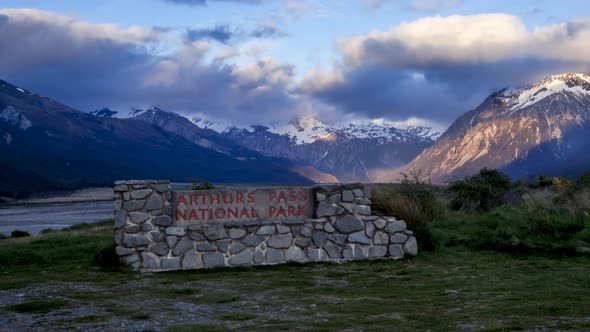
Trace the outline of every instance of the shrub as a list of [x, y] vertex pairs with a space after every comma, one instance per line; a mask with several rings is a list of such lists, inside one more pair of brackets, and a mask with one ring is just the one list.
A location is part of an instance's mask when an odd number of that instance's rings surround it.
[[215, 189], [215, 186], [211, 183], [207, 181], [201, 180], [194, 180], [192, 181], [191, 190], [197, 191], [200, 190], [208, 190]]
[[121, 264], [118, 256], [115, 251], [116, 243], [111, 246], [103, 249], [95, 255], [93, 259], [94, 263], [103, 269], [110, 270], [115, 270], [120, 268]]
[[376, 188], [373, 198], [373, 205], [376, 210], [386, 215], [392, 216], [401, 219], [405, 221], [409, 229], [413, 231], [420, 244], [421, 248], [428, 250], [434, 249], [434, 244], [430, 230], [429, 225], [432, 221], [441, 211], [440, 205], [437, 200], [435, 193], [435, 189], [429, 181], [426, 181], [421, 178], [421, 172], [413, 170], [410, 174], [403, 174], [399, 184], [386, 185]]
[[484, 168], [477, 174], [462, 180], [456, 181], [451, 183], [448, 188], [452, 195], [450, 206], [452, 210], [462, 210], [472, 212], [482, 212], [489, 211], [494, 208], [501, 205], [505, 196], [512, 186], [512, 182], [508, 176], [496, 170]]
[[19, 230], [14, 230], [13, 232], [12, 230], [11, 236], [14, 238], [27, 237], [31, 235], [30, 233], [25, 231]]

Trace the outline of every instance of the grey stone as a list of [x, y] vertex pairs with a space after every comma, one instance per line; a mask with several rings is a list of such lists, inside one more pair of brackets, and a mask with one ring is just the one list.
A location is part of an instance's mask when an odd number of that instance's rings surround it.
[[125, 201], [129, 201], [131, 200], [130, 193], [128, 192], [124, 192], [123, 194], [123, 198]]
[[334, 194], [329, 197], [327, 201], [329, 203], [336, 203], [340, 202], [342, 197], [341, 194]]
[[353, 189], [352, 191], [356, 199], [357, 198], [362, 198], [364, 195], [363, 191], [360, 189]]
[[174, 248], [172, 252], [173, 256], [179, 256], [185, 253], [189, 250], [194, 248], [194, 242], [188, 237], [183, 237], [177, 244]]
[[346, 203], [342, 202], [338, 204], [344, 208], [347, 212], [352, 214], [356, 211], [355, 210], [356, 205], [352, 203]]
[[354, 201], [354, 197], [353, 192], [349, 190], [344, 190], [342, 194], [342, 201], [347, 202], [352, 202]]
[[150, 223], [143, 223], [141, 227], [141, 231], [145, 233], [152, 231], [154, 228], [152, 224]]
[[176, 236], [166, 236], [166, 242], [169, 247], [169, 248], [173, 248], [178, 241], [178, 237]]
[[324, 226], [324, 230], [329, 233], [332, 233], [336, 230], [335, 229], [330, 223], [326, 223]]
[[243, 239], [242, 242], [245, 245], [250, 247], [254, 247], [258, 245], [264, 241], [264, 238], [260, 236], [254, 235], [249, 235]]
[[363, 222], [359, 219], [349, 215], [347, 215], [337, 220], [335, 224], [334, 225], [337, 230], [342, 233], [348, 234], [349, 233], [356, 232], [362, 230], [365, 228]]
[[170, 249], [169, 249], [168, 245], [163, 242], [160, 242], [153, 245], [149, 248], [149, 251], [161, 256], [165, 256], [169, 253]]
[[228, 236], [226, 229], [221, 225], [215, 225], [205, 230], [204, 234], [206, 238], [213, 241], [221, 239], [225, 239], [229, 237]]
[[380, 217], [373, 222], [377, 229], [383, 229], [386, 225], [386, 221]]
[[316, 202], [318, 202], [326, 200], [326, 195], [322, 194], [323, 193], [316, 192]]
[[370, 215], [371, 213], [371, 207], [368, 205], [357, 205], [356, 212], [361, 215]]
[[300, 235], [303, 236], [307, 237], [311, 237], [313, 233], [313, 227], [310, 227], [312, 226], [308, 224], [301, 228]]
[[149, 219], [150, 218], [150, 214], [143, 212], [130, 212], [129, 215], [130, 221], [133, 223], [138, 224], [143, 223]]
[[370, 222], [366, 222], [365, 228], [365, 232], [368, 237], [371, 238], [372, 238], [375, 232], [375, 228], [374, 224]]
[[365, 259], [367, 256], [367, 251], [366, 246], [356, 245], [354, 245], [353, 255], [355, 260]]
[[145, 210], [149, 211], [156, 210], [160, 210], [163, 208], [163, 204], [164, 202], [161, 196], [160, 195], [153, 193], [149, 198], [144, 208]]
[[353, 260], [354, 258], [354, 246], [348, 245], [344, 248], [343, 253], [343, 258], [346, 260]]
[[147, 187], [147, 185], [143, 184], [139, 184], [141, 185], [132, 185], [132, 189], [136, 190], [141, 189], [143, 189]]
[[185, 269], [189, 269], [202, 268], [203, 266], [200, 255], [194, 250], [191, 250], [186, 253], [185, 254], [182, 260], [182, 267]]
[[115, 186], [120, 185], [126, 184], [128, 182], [124, 180], [118, 180], [114, 182], [114, 184]]
[[377, 216], [362, 216], [359, 218], [363, 221], [374, 221], [380, 218]]
[[331, 193], [335, 191], [340, 189], [340, 185], [334, 184], [323, 184], [316, 187], [317, 189], [315, 190], [319, 190], [322, 191], [326, 193]]
[[322, 249], [318, 249], [308, 248], [307, 251], [308, 257], [310, 261], [322, 261], [327, 259], [328, 258], [328, 254]]
[[143, 199], [153, 192], [149, 189], [145, 189], [143, 190], [135, 190], [130, 193], [132, 199]]
[[232, 239], [240, 239], [246, 236], [246, 234], [247, 234], [245, 230], [237, 228], [233, 228], [229, 230], [229, 237]]
[[131, 225], [133, 226], [129, 226], [125, 227], [125, 232], [129, 234], [134, 234], [139, 232], [139, 226], [135, 225]]
[[189, 236], [192, 240], [197, 241], [204, 241], [206, 240], [204, 236], [196, 232], [191, 232]]
[[132, 254], [135, 252], [135, 249], [133, 249], [122, 247], [117, 246], [115, 250], [117, 255], [120, 256], [124, 256]]
[[387, 253], [387, 247], [385, 246], [370, 246], [368, 250], [368, 256], [369, 258], [373, 258], [384, 257]]
[[407, 236], [401, 233], [396, 233], [390, 237], [390, 242], [393, 244], [403, 244], [408, 238]]
[[164, 234], [158, 231], [154, 232], [151, 232], [150, 235], [153, 240], [153, 241], [158, 242], [163, 241], [165, 236]]
[[394, 244], [389, 246], [389, 253], [392, 258], [397, 259], [403, 258], [404, 254], [404, 252], [401, 244]]
[[208, 242], [199, 242], [197, 243], [196, 244], [196, 250], [200, 252], [210, 252], [217, 251], [218, 249], [216, 246]]
[[206, 267], [220, 267], [225, 266], [225, 260], [223, 255], [219, 253], [203, 253], [202, 258], [203, 262]]
[[125, 201], [123, 204], [123, 209], [127, 210], [128, 211], [134, 211], [139, 210], [143, 208], [145, 204], [145, 200], [133, 200], [131, 201]]
[[[134, 254], [132, 255], [126, 256], [121, 258], [121, 261], [128, 265], [134, 265], [132, 264], [137, 263], [140, 261], [140, 257], [138, 254]], [[138, 266], [139, 266], [139, 264], [135, 265]]]
[[314, 229], [319, 230], [323, 230], [323, 224], [319, 223], [315, 223], [314, 225]]
[[327, 240], [328, 236], [328, 234], [324, 232], [320, 231], [315, 231], [312, 237], [315, 246], [319, 248], [323, 246]]
[[186, 229], [183, 227], [167, 227], [165, 233], [167, 234], [165, 235], [183, 236], [186, 234]]
[[252, 252], [249, 250], [245, 250], [243, 251], [242, 251], [236, 255], [229, 258], [228, 263], [231, 265], [237, 266], [244, 265], [248, 265], [251, 263], [252, 257]]
[[126, 224], [127, 213], [125, 211], [119, 210], [115, 212], [115, 227], [116, 229], [121, 228]]
[[272, 235], [276, 233], [276, 230], [274, 225], [270, 225], [272, 226], [263, 226], [255, 233], [258, 235]]
[[260, 250], [256, 249], [253, 254], [252, 257], [254, 264], [262, 264], [264, 261], [264, 252]]
[[160, 193], [163, 193], [170, 190], [170, 185], [166, 184], [151, 184], [150, 187]]
[[407, 229], [403, 232], [407, 235], [413, 235], [414, 234], [413, 231]]
[[123, 245], [126, 247], [130, 248], [148, 245], [151, 241], [150, 240], [147, 236], [143, 235], [125, 235], [123, 238]]
[[274, 249], [272, 248], [268, 248], [266, 251], [266, 259], [268, 263], [278, 263], [283, 262], [283, 254], [281, 250]]
[[371, 243], [370, 239], [365, 235], [364, 231], [359, 231], [361, 232], [356, 232], [349, 235], [348, 237], [348, 241], [352, 243], [369, 244]]
[[329, 240], [339, 245], [343, 245], [346, 241], [347, 237], [347, 235], [341, 234], [330, 234], [328, 238]]
[[341, 247], [331, 243], [327, 243], [323, 248], [326, 252], [330, 258], [335, 259], [341, 259], [342, 257], [342, 249]]
[[289, 262], [297, 262], [302, 263], [307, 261], [307, 257], [304, 251], [301, 249], [297, 247], [290, 247], [285, 253], [285, 260]]
[[217, 248], [224, 253], [226, 253], [229, 249], [229, 245], [230, 247], [231, 240], [227, 239], [223, 240], [221, 240], [217, 241]]
[[162, 269], [172, 270], [173, 269], [179, 269], [180, 267], [180, 261], [178, 257], [174, 257], [172, 258], [163, 258], [161, 261], [161, 265]]
[[290, 247], [292, 243], [293, 238], [292, 234], [288, 233], [287, 234], [275, 235], [271, 236], [267, 241], [267, 246], [272, 248], [281, 249], [285, 249]]
[[123, 201], [120, 199], [116, 199], [114, 203], [115, 209], [115, 211], [121, 210], [122, 208]]
[[385, 231], [391, 234], [398, 232], [402, 232], [405, 231], [406, 227], [407, 227], [405, 222], [402, 220], [394, 220], [396, 221], [389, 222], [385, 228]]
[[377, 245], [384, 245], [388, 244], [389, 238], [389, 236], [385, 233], [381, 231], [377, 231], [374, 236], [373, 243]]
[[202, 225], [200, 224], [193, 224], [188, 226], [188, 230], [193, 231], [201, 231], [202, 227]]
[[115, 243], [120, 245], [123, 239], [123, 230], [121, 229], [119, 229], [115, 231]]
[[412, 237], [409, 238], [405, 244], [404, 243], [403, 249], [405, 253], [411, 256], [416, 256], [418, 252], [418, 249], [417, 242], [416, 238], [412, 236]]
[[170, 216], [166, 215], [159, 215], [153, 222], [154, 224], [160, 226], [165, 226], [163, 227], [169, 226], [172, 224], [172, 220], [171, 220]]
[[308, 247], [311, 243], [312, 242], [310, 238], [303, 237], [299, 237], [297, 238], [296, 238], [295, 242], [294, 242], [296, 246], [303, 247]]
[[246, 246], [241, 243], [238, 242], [231, 246], [230, 250], [230, 254], [233, 255], [238, 253], [246, 249]]
[[316, 210], [316, 216], [319, 218], [329, 216], [334, 216], [342, 213], [346, 211], [342, 207], [332, 204], [331, 204], [324, 202], [320, 202]]
[[363, 198], [359, 198], [355, 199], [355, 201], [356, 204], [365, 205], [371, 205], [372, 203], [372, 201], [368, 199]]
[[284, 225], [280, 225], [280, 224], [276, 226], [279, 233], [281, 234], [290, 233], [291, 231], [292, 230], [288, 227]]
[[114, 188], [114, 192], [123, 192], [128, 191], [128, 189], [127, 185], [116, 185]]
[[159, 269], [160, 265], [160, 263], [159, 258], [155, 255], [151, 253], [147, 252], [143, 252], [141, 253], [142, 261], [142, 267], [143, 269], [152, 270]]

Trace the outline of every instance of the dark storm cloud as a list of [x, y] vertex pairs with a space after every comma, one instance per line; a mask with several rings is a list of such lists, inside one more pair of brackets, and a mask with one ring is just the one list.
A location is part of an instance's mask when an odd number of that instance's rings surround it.
[[234, 35], [229, 25], [217, 25], [211, 28], [193, 29], [187, 29], [186, 34], [186, 38], [190, 41], [205, 40], [210, 39], [215, 40], [221, 43], [227, 43]]
[[0, 10], [0, 14], [9, 17], [0, 27], [0, 71], [2, 78], [35, 92], [42, 94], [83, 110], [91, 110], [106, 106], [125, 111], [131, 106], [140, 107], [158, 106], [165, 109], [189, 113], [202, 112], [220, 119], [226, 118], [249, 123], [260, 118], [274, 119], [293, 108], [293, 102], [287, 91], [287, 85], [293, 74], [292, 68], [269, 59], [241, 67], [225, 65], [221, 63], [206, 63], [201, 60], [208, 51], [207, 45], [202, 43], [186, 44], [176, 53], [166, 56], [158, 56], [149, 52], [151, 43], [157, 43], [162, 36], [150, 29], [131, 28], [125, 29], [110, 25], [95, 25], [68, 17], [36, 10]]

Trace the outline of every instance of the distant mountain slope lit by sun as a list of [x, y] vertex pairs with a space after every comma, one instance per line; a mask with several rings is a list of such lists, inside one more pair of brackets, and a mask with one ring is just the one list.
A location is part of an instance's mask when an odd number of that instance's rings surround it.
[[514, 178], [532, 177], [541, 174], [552, 176], [577, 176], [590, 167], [590, 75], [576, 73], [553, 75], [527, 87], [516, 89], [503, 89], [489, 96], [481, 105], [457, 119], [441, 137], [437, 143], [420, 154], [405, 167], [392, 171], [380, 173], [377, 179], [381, 181], [395, 180], [403, 172], [407, 173], [413, 168], [421, 170], [435, 182], [445, 182], [473, 174], [483, 167], [500, 169]]

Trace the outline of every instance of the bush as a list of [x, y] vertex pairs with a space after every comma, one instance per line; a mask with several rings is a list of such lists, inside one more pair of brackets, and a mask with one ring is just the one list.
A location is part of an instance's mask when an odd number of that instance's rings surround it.
[[194, 180], [193, 182], [192, 180], [191, 190], [197, 191], [200, 190], [208, 190], [215, 189], [215, 186], [211, 183], [207, 181], [198, 180]]
[[12, 237], [14, 238], [27, 237], [31, 235], [30, 233], [25, 231], [19, 230], [14, 230], [11, 234]]
[[435, 189], [430, 182], [421, 179], [421, 172], [413, 170], [409, 175], [403, 174], [399, 184], [386, 185], [376, 188], [373, 198], [373, 205], [376, 210], [386, 215], [395, 217], [405, 221], [409, 229], [413, 231], [420, 244], [422, 249], [430, 250], [434, 249], [434, 244], [430, 230], [429, 225], [432, 221], [441, 211], [440, 205], [437, 200], [435, 193]]
[[115, 270], [121, 268], [121, 263], [117, 254], [115, 250], [117, 244], [114, 244], [111, 246], [103, 249], [95, 255], [93, 259], [94, 263], [103, 269], [110, 270]]
[[462, 210], [470, 212], [486, 212], [502, 204], [504, 197], [512, 187], [512, 182], [508, 176], [496, 170], [484, 168], [477, 174], [463, 180], [452, 182], [448, 188], [452, 195], [450, 206], [452, 210]]

